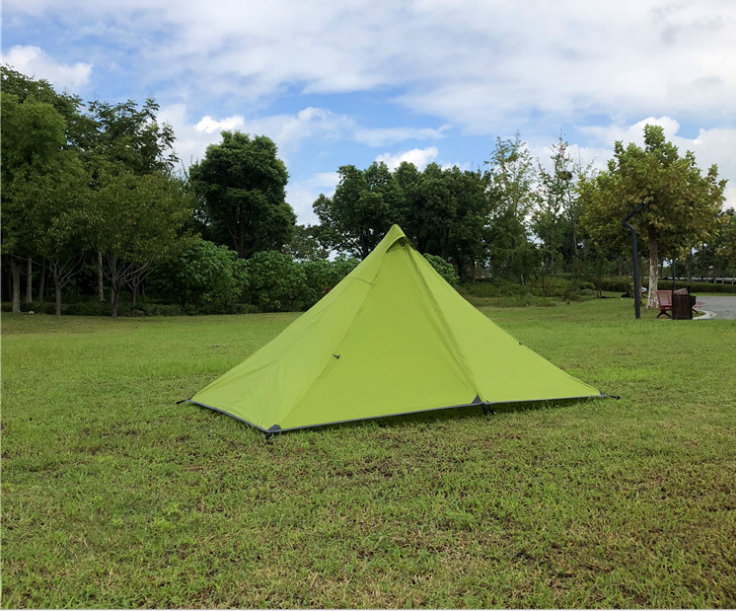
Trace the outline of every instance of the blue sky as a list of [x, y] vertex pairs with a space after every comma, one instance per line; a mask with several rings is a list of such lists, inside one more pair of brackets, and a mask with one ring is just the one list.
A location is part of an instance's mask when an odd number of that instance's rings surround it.
[[395, 167], [401, 160], [476, 168], [489, 158], [497, 136], [508, 139], [518, 131], [536, 157], [547, 158], [549, 146], [562, 134], [582, 161], [603, 168], [616, 139], [641, 142], [644, 123], [659, 123], [682, 151], [693, 150], [702, 168], [717, 162], [721, 175], [729, 179], [727, 208], [736, 206], [736, 3], [732, 0], [697, 0], [670, 4], [650, 1], [518, 0], [381, 2], [377, 1], [255, 1], [65, 0], [4, 0], [2, 60], [20, 71], [92, 99], [115, 101], [153, 97], [161, 104], [160, 117], [175, 127], [177, 151], [184, 164], [203, 156], [207, 145], [218, 141], [222, 128], [273, 137], [289, 170], [288, 198], [303, 223], [316, 222], [310, 206], [320, 192], [332, 193], [340, 164], [366, 167], [376, 159]]

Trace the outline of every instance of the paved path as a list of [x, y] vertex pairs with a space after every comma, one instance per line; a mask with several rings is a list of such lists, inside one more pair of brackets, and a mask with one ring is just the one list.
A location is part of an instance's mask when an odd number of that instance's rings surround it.
[[698, 296], [697, 300], [703, 304], [700, 309], [716, 313], [716, 319], [736, 319], [736, 297], [730, 296], [708, 296], [702, 297]]

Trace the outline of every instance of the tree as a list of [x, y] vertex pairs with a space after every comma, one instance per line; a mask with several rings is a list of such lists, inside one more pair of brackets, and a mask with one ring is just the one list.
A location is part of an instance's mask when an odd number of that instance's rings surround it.
[[717, 271], [716, 267], [720, 268], [724, 273], [728, 271], [731, 278], [731, 283], [736, 285], [736, 212], [732, 210], [722, 212], [719, 221], [718, 229], [714, 238], [712, 241], [713, 245], [712, 249], [714, 253], [714, 276]]
[[[173, 149], [175, 137], [172, 128], [167, 124], [160, 124], [156, 115], [160, 107], [154, 99], [149, 98], [140, 106], [132, 100], [116, 104], [100, 101], [94, 101], [88, 104], [87, 124], [80, 137], [81, 155], [89, 169], [92, 178], [90, 185], [92, 189], [98, 189], [97, 176], [117, 172], [129, 172], [138, 176], [157, 174], [170, 176], [175, 164], [179, 161]], [[96, 259], [97, 269], [97, 293], [99, 301], [104, 301], [103, 253], [98, 250]], [[134, 297], [137, 291], [136, 276], [132, 276]]]
[[173, 150], [174, 136], [173, 129], [167, 124], [159, 124], [156, 114], [160, 108], [154, 99], [149, 99], [139, 108], [137, 103], [132, 100], [116, 104], [99, 101], [94, 101], [88, 104], [89, 117], [93, 122], [94, 130], [85, 136], [85, 149], [91, 157], [100, 156], [110, 163], [116, 164], [137, 175], [158, 173], [168, 175], [179, 160]]
[[75, 151], [67, 150], [60, 153], [42, 172], [32, 171], [22, 176], [16, 176], [15, 193], [15, 203], [23, 208], [25, 221], [33, 231], [33, 252], [41, 256], [47, 263], [52, 275], [55, 289], [56, 315], [61, 316], [61, 302], [63, 289], [79, 272], [84, 262], [85, 251], [91, 246], [89, 239], [88, 206], [90, 193], [87, 182], [87, 176]]
[[584, 190], [587, 195], [586, 226], [600, 226], [599, 234], [623, 233], [620, 224], [622, 218], [638, 203], [645, 202], [644, 207], [630, 221], [647, 243], [649, 258], [649, 293], [647, 309], [657, 308], [656, 292], [658, 281], [660, 256], [671, 258], [682, 255], [708, 239], [716, 224], [717, 215], [721, 208], [726, 181], [718, 179], [717, 165], [711, 166], [704, 176], [695, 161], [694, 154], [689, 151], [681, 158], [676, 146], [665, 139], [663, 128], [646, 124], [644, 131], [644, 149], [631, 143], [626, 147], [619, 141], [614, 144], [614, 158], [609, 161], [607, 171], [599, 174]]
[[555, 260], [560, 256], [569, 263], [576, 261], [579, 244], [578, 228], [581, 208], [575, 186], [579, 175], [587, 176], [588, 169], [575, 164], [568, 151], [568, 143], [560, 137], [552, 149], [551, 159], [553, 166], [550, 172], [540, 162], [538, 166], [538, 194], [537, 205], [532, 215], [531, 228], [542, 243], [545, 254], [545, 266], [553, 274]]
[[95, 128], [94, 120], [82, 112], [83, 106], [81, 98], [76, 95], [65, 92], [61, 93], [56, 92], [48, 81], [43, 79], [35, 80], [14, 70], [8, 66], [0, 66], [0, 77], [2, 81], [2, 92], [15, 96], [19, 104], [23, 104], [29, 100], [50, 105], [61, 116], [65, 123], [65, 131], [66, 139], [62, 144], [63, 148], [68, 148], [80, 150], [88, 140]]
[[428, 165], [424, 171], [414, 176], [408, 167], [403, 166], [401, 179], [406, 186], [406, 203], [404, 209], [405, 231], [420, 252], [435, 255], [446, 261], [451, 259], [455, 264], [460, 275], [464, 275], [466, 262], [474, 262], [484, 257], [482, 238], [489, 211], [489, 202], [484, 181], [479, 172], [462, 171], [455, 166], [444, 169], [434, 163]]
[[320, 228], [301, 225], [295, 225], [291, 239], [284, 247], [285, 252], [291, 256], [295, 261], [302, 262], [308, 262], [325, 260], [328, 256], [328, 251], [322, 247], [318, 238]]
[[230, 245], [241, 258], [250, 258], [257, 252], [267, 250], [280, 250], [290, 239], [296, 218], [293, 209], [285, 200], [285, 188], [289, 177], [285, 165], [277, 156], [277, 146], [266, 136], [251, 137], [243, 133], [223, 131], [222, 143], [208, 146], [204, 160], [190, 167], [190, 178], [197, 193], [202, 199], [200, 213], [212, 230], [212, 238], [219, 243]]
[[[13, 312], [20, 312], [20, 259], [33, 257], [38, 229], [34, 223], [35, 200], [27, 195], [33, 190], [33, 179], [39, 179], [54, 171], [58, 166], [54, 162], [62, 152], [65, 141], [65, 120], [50, 103], [40, 101], [31, 95], [23, 97], [3, 90], [1, 94], [2, 114], [1, 133], [2, 151], [2, 254], [10, 258], [13, 284]], [[6, 74], [3, 70], [3, 86], [5, 86]]]
[[491, 264], [500, 275], [508, 277], [516, 276], [523, 284], [531, 271], [530, 264], [535, 259], [531, 254], [531, 248], [528, 242], [527, 225], [527, 218], [539, 198], [535, 188], [537, 179], [531, 155], [517, 132], [514, 140], [497, 138], [495, 147], [490, 160], [485, 163], [489, 166], [485, 176], [489, 186], [489, 195], [491, 199], [490, 229], [489, 233]]
[[91, 215], [95, 246], [105, 255], [111, 290], [112, 316], [117, 317], [120, 291], [128, 284], [132, 289], [134, 306], [138, 288], [143, 280], [153, 269], [154, 264], [164, 259], [177, 239], [187, 217], [192, 213], [180, 181], [160, 174], [138, 176], [129, 171], [113, 172], [100, 176], [100, 189], [94, 193]]
[[340, 181], [332, 198], [322, 195], [313, 203], [313, 208], [321, 223], [319, 236], [325, 247], [357, 256], [363, 259], [374, 249], [394, 222], [398, 220], [397, 215], [402, 205], [403, 193], [385, 163], [374, 163], [363, 171], [350, 164], [339, 168]]

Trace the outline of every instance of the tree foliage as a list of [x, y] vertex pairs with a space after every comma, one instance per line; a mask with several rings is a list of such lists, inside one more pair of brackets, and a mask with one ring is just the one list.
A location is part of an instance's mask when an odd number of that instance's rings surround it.
[[249, 301], [263, 311], [298, 311], [304, 308], [308, 303], [311, 295], [304, 268], [287, 255], [276, 251], [261, 251], [254, 254], [246, 263], [246, 268], [249, 280]]
[[161, 174], [137, 175], [130, 171], [107, 174], [99, 179], [99, 189], [94, 192], [90, 223], [95, 247], [105, 255], [110, 286], [113, 316], [117, 316], [119, 294], [124, 285], [129, 285], [133, 292], [134, 300], [141, 282], [150, 273], [157, 262], [164, 260], [176, 241], [187, 217], [191, 212], [180, 181]]
[[496, 145], [487, 164], [488, 168], [486, 174], [491, 202], [490, 227], [488, 236], [490, 264], [494, 272], [501, 277], [516, 278], [523, 284], [535, 270], [537, 260], [535, 249], [529, 242], [527, 218], [538, 201], [538, 194], [535, 188], [537, 178], [534, 164], [528, 148], [517, 133], [513, 140], [497, 138]]
[[341, 166], [338, 170], [340, 181], [332, 198], [321, 195], [312, 206], [321, 223], [319, 236], [323, 244], [328, 248], [364, 259], [372, 251], [394, 222], [398, 221], [397, 214], [402, 202], [403, 193], [385, 163], [374, 163], [365, 170], [360, 170], [352, 165]]
[[191, 241], [181, 252], [177, 252], [155, 271], [151, 279], [151, 289], [169, 303], [189, 304], [209, 306], [215, 310], [236, 303], [247, 292], [248, 282], [245, 261], [239, 258], [235, 252], [223, 246], [197, 238]]
[[459, 282], [459, 278], [452, 265], [437, 255], [425, 254], [424, 257], [443, 279], [456, 289]]
[[116, 104], [100, 101], [93, 101], [88, 106], [88, 116], [92, 121], [93, 129], [88, 132], [85, 139], [85, 153], [89, 158], [101, 157], [108, 163], [113, 163], [135, 174], [140, 175], [160, 173], [166, 175], [170, 174], [179, 160], [173, 150], [175, 138], [173, 130], [169, 124], [159, 124], [157, 117], [159, 106], [153, 99], [147, 99], [140, 107], [132, 100]]
[[586, 199], [585, 224], [595, 240], [609, 243], [620, 240], [625, 233], [621, 226], [621, 219], [641, 201], [645, 206], [630, 221], [647, 245], [649, 253], [649, 308], [657, 308], [656, 293], [660, 257], [671, 258], [684, 255], [692, 248], [708, 240], [716, 227], [716, 220], [722, 204], [726, 181], [719, 180], [717, 166], [711, 166], [704, 175], [698, 166], [693, 153], [689, 151], [681, 157], [677, 147], [665, 138], [663, 128], [647, 124], [644, 129], [644, 148], [631, 143], [626, 146], [620, 141], [614, 144], [614, 157], [609, 161], [607, 170], [581, 186], [581, 192]]
[[190, 170], [190, 178], [198, 195], [202, 198], [200, 213], [210, 231], [209, 237], [215, 242], [228, 245], [236, 251], [241, 258], [250, 258], [259, 251], [280, 249], [290, 241], [296, 217], [293, 210], [285, 200], [285, 188], [289, 177], [285, 165], [277, 156], [277, 148], [271, 139], [265, 136], [252, 137], [243, 133], [223, 131], [221, 144], [209, 145], [202, 161], [193, 165]]

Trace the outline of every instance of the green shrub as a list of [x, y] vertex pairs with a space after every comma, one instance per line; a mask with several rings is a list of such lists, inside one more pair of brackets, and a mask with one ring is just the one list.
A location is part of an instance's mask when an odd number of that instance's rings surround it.
[[494, 298], [476, 299], [472, 299], [471, 302], [478, 307], [482, 306], [505, 307], [526, 307], [530, 306], [549, 307], [557, 306], [557, 302], [552, 298], [548, 297], [542, 297], [531, 295], [523, 296], [507, 296]]
[[440, 275], [446, 281], [455, 288], [458, 288], [459, 279], [453, 266], [442, 258], [438, 256], [429, 254], [425, 254], [424, 257]]
[[182, 306], [188, 305], [205, 306], [214, 311], [226, 309], [237, 302], [246, 289], [248, 282], [245, 261], [239, 259], [236, 253], [223, 246], [218, 246], [211, 242], [198, 239], [185, 249], [182, 253], [163, 264], [151, 276], [148, 282], [149, 292], [167, 303], [176, 303]]
[[288, 256], [277, 251], [263, 251], [255, 254], [246, 264], [246, 268], [250, 284], [248, 295], [248, 302], [265, 312], [278, 311], [299, 311], [309, 304], [313, 295], [307, 282], [307, 278], [304, 268]]
[[[688, 287], [692, 294], [705, 293], [736, 293], [736, 285], [726, 284], [718, 284], [706, 282], [693, 282], [689, 283], [682, 281], [677, 281], [676, 286], [678, 288], [683, 288]], [[658, 290], [671, 290], [672, 286], [672, 280], [659, 280], [658, 285]]]
[[305, 273], [306, 281], [309, 288], [308, 298], [306, 306], [311, 306], [320, 299], [335, 286], [360, 263], [357, 259], [339, 257], [333, 261], [322, 260], [305, 262], [301, 265]]
[[633, 289], [633, 279], [626, 277], [615, 277], [611, 278], [604, 278], [601, 282], [601, 290], [606, 292], [627, 293], [631, 293]]

